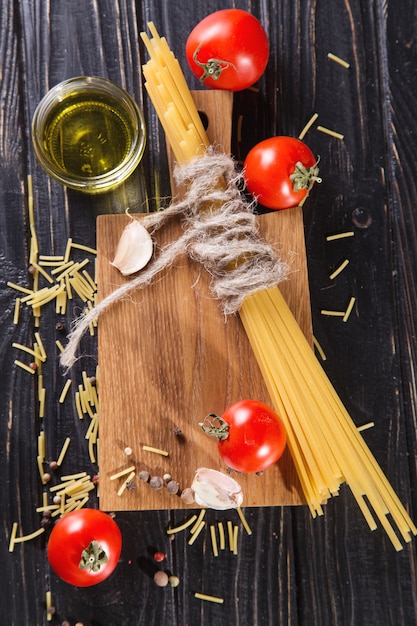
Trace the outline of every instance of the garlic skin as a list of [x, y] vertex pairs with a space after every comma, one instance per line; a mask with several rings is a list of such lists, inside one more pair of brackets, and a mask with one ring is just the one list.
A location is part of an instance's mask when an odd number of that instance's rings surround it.
[[198, 468], [196, 472], [191, 488], [194, 492], [195, 502], [201, 506], [218, 510], [226, 510], [240, 507], [243, 501], [243, 494], [240, 486], [233, 478], [216, 470], [205, 468]]
[[123, 276], [127, 276], [137, 272], [148, 264], [153, 254], [153, 242], [151, 237], [147, 230], [138, 220], [133, 219], [125, 228], [118, 243], [114, 259], [111, 265], [117, 268]]

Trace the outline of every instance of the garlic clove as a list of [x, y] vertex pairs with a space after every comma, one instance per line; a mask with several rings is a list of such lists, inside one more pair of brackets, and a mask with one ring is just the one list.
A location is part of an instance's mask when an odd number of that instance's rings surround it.
[[125, 276], [135, 273], [147, 265], [153, 254], [153, 242], [149, 233], [146, 229], [138, 220], [133, 219], [125, 228], [118, 243], [114, 259], [111, 263], [116, 268]]
[[243, 501], [243, 494], [240, 486], [233, 478], [216, 470], [205, 468], [198, 468], [196, 472], [191, 488], [194, 492], [195, 501], [198, 505], [218, 510], [225, 510], [240, 507]]

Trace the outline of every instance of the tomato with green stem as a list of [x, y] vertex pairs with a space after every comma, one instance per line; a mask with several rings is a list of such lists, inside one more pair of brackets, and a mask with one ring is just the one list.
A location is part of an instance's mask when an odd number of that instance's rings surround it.
[[244, 161], [243, 171], [247, 189], [257, 200], [261, 204], [270, 209], [278, 210], [290, 208], [302, 205], [315, 182], [322, 182], [319, 176], [318, 161], [308, 146], [302, 141], [296, 138], [288, 136], [276, 136], [264, 140], [255, 145], [248, 153]]
[[85, 508], [65, 514], [53, 527], [48, 542], [48, 560], [55, 573], [66, 582], [75, 586], [84, 587], [97, 584], [108, 578], [117, 566], [122, 548], [122, 536], [118, 525], [109, 515], [96, 509]]
[[254, 473], [263, 471], [279, 460], [286, 446], [286, 432], [282, 421], [278, 414], [268, 405], [257, 400], [248, 399], [237, 402], [228, 407], [221, 417], [214, 414], [209, 414], [199, 426], [206, 434], [216, 437], [218, 441], [218, 451], [225, 464], [231, 469], [245, 473]]
[[253, 85], [262, 75], [267, 65], [269, 56], [269, 43], [267, 35], [262, 25], [257, 18], [248, 12], [240, 9], [223, 9], [210, 14], [200, 21], [189, 34], [186, 44], [186, 55], [189, 66], [195, 75], [206, 86], [212, 89], [221, 89], [233, 91], [243, 90]]

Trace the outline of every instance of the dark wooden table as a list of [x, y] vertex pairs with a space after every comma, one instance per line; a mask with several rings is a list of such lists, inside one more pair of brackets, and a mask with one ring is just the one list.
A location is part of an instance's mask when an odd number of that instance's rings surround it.
[[[109, 580], [86, 590], [69, 586], [51, 573], [46, 556], [46, 534], [7, 551], [12, 522], [18, 522], [20, 535], [39, 529], [43, 488], [36, 465], [37, 437], [41, 428], [45, 430], [48, 458], [56, 457], [66, 436], [71, 438], [71, 453], [67, 453], [62, 471], [97, 473], [97, 468], [90, 462], [83, 431], [73, 405], [58, 402], [64, 378], [57, 358], [49, 358], [43, 370], [47, 395], [44, 419], [37, 415], [36, 388], [30, 375], [14, 365], [13, 341], [30, 345], [34, 332], [32, 316], [24, 309], [16, 326], [13, 321], [16, 292], [6, 282], [29, 285], [28, 248], [27, 175], [33, 176], [36, 225], [42, 255], [62, 254], [68, 238], [88, 246], [95, 246], [95, 219], [99, 213], [156, 208], [156, 199], [170, 193], [163, 135], [143, 88], [140, 65], [148, 59], [138, 34], [150, 19], [167, 38], [184, 69], [191, 88], [199, 88], [186, 67], [183, 49], [188, 32], [203, 16], [226, 5], [248, 9], [262, 21], [271, 39], [271, 58], [257, 95], [239, 95], [238, 107], [256, 107], [258, 138], [279, 134], [297, 135], [314, 112], [319, 113], [319, 123], [344, 135], [343, 141], [312, 129], [305, 140], [320, 157], [323, 182], [304, 206], [314, 332], [327, 357], [323, 365], [358, 426], [373, 420], [374, 427], [365, 432], [366, 441], [400, 497], [416, 521], [416, 388], [415, 384], [417, 251], [416, 240], [416, 199], [417, 5], [410, 1], [273, 0], [236, 2], [169, 0], [2, 0], [0, 7], [0, 248], [1, 392], [0, 453], [2, 514], [0, 614], [4, 623], [19, 626], [68, 623], [100, 626], [183, 625], [401, 626], [417, 623], [416, 540], [397, 553], [381, 529], [371, 533], [347, 487], [326, 506], [324, 516], [313, 520], [306, 507], [245, 509], [253, 536], [241, 535], [238, 556], [227, 553], [214, 559], [208, 542], [188, 546], [184, 532], [170, 543], [164, 529], [184, 519], [182, 511], [116, 513], [124, 541], [121, 562]], [[143, 166], [146, 193], [136, 185], [127, 185], [115, 193], [93, 198], [69, 191], [48, 179], [36, 162], [31, 145], [30, 123], [36, 104], [52, 85], [75, 75], [104, 75], [127, 89], [143, 107], [148, 127], [148, 143]], [[57, 338], [65, 342], [65, 332], [56, 329], [58, 320], [68, 327], [81, 308], [75, 303], [64, 318], [46, 306], [42, 316], [42, 337], [52, 354]], [[167, 554], [163, 566], [181, 579], [179, 588], [158, 588], [151, 579], [157, 566], [151, 556], [157, 548]], [[70, 372], [75, 384], [83, 371], [96, 368], [96, 338], [91, 337], [83, 345], [84, 358]], [[344, 309], [352, 296], [357, 300], [348, 322], [321, 314], [322, 309]], [[223, 606], [196, 600], [194, 590], [225, 597]], [[334, 242], [325, 241], [327, 234], [354, 229], [355, 237]], [[45, 593], [51, 591], [56, 613], [46, 622]], [[349, 266], [333, 281], [328, 275], [347, 257]], [[348, 70], [327, 58], [330, 51], [351, 63]], [[212, 521], [224, 518], [210, 511]], [[98, 506], [93, 495], [89, 505]]]

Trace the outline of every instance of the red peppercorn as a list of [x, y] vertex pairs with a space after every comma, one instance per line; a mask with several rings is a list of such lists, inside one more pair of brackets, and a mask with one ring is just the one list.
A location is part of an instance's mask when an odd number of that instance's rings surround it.
[[166, 557], [166, 555], [164, 553], [160, 552], [155, 552], [153, 556], [154, 560], [157, 562], [162, 562]]

